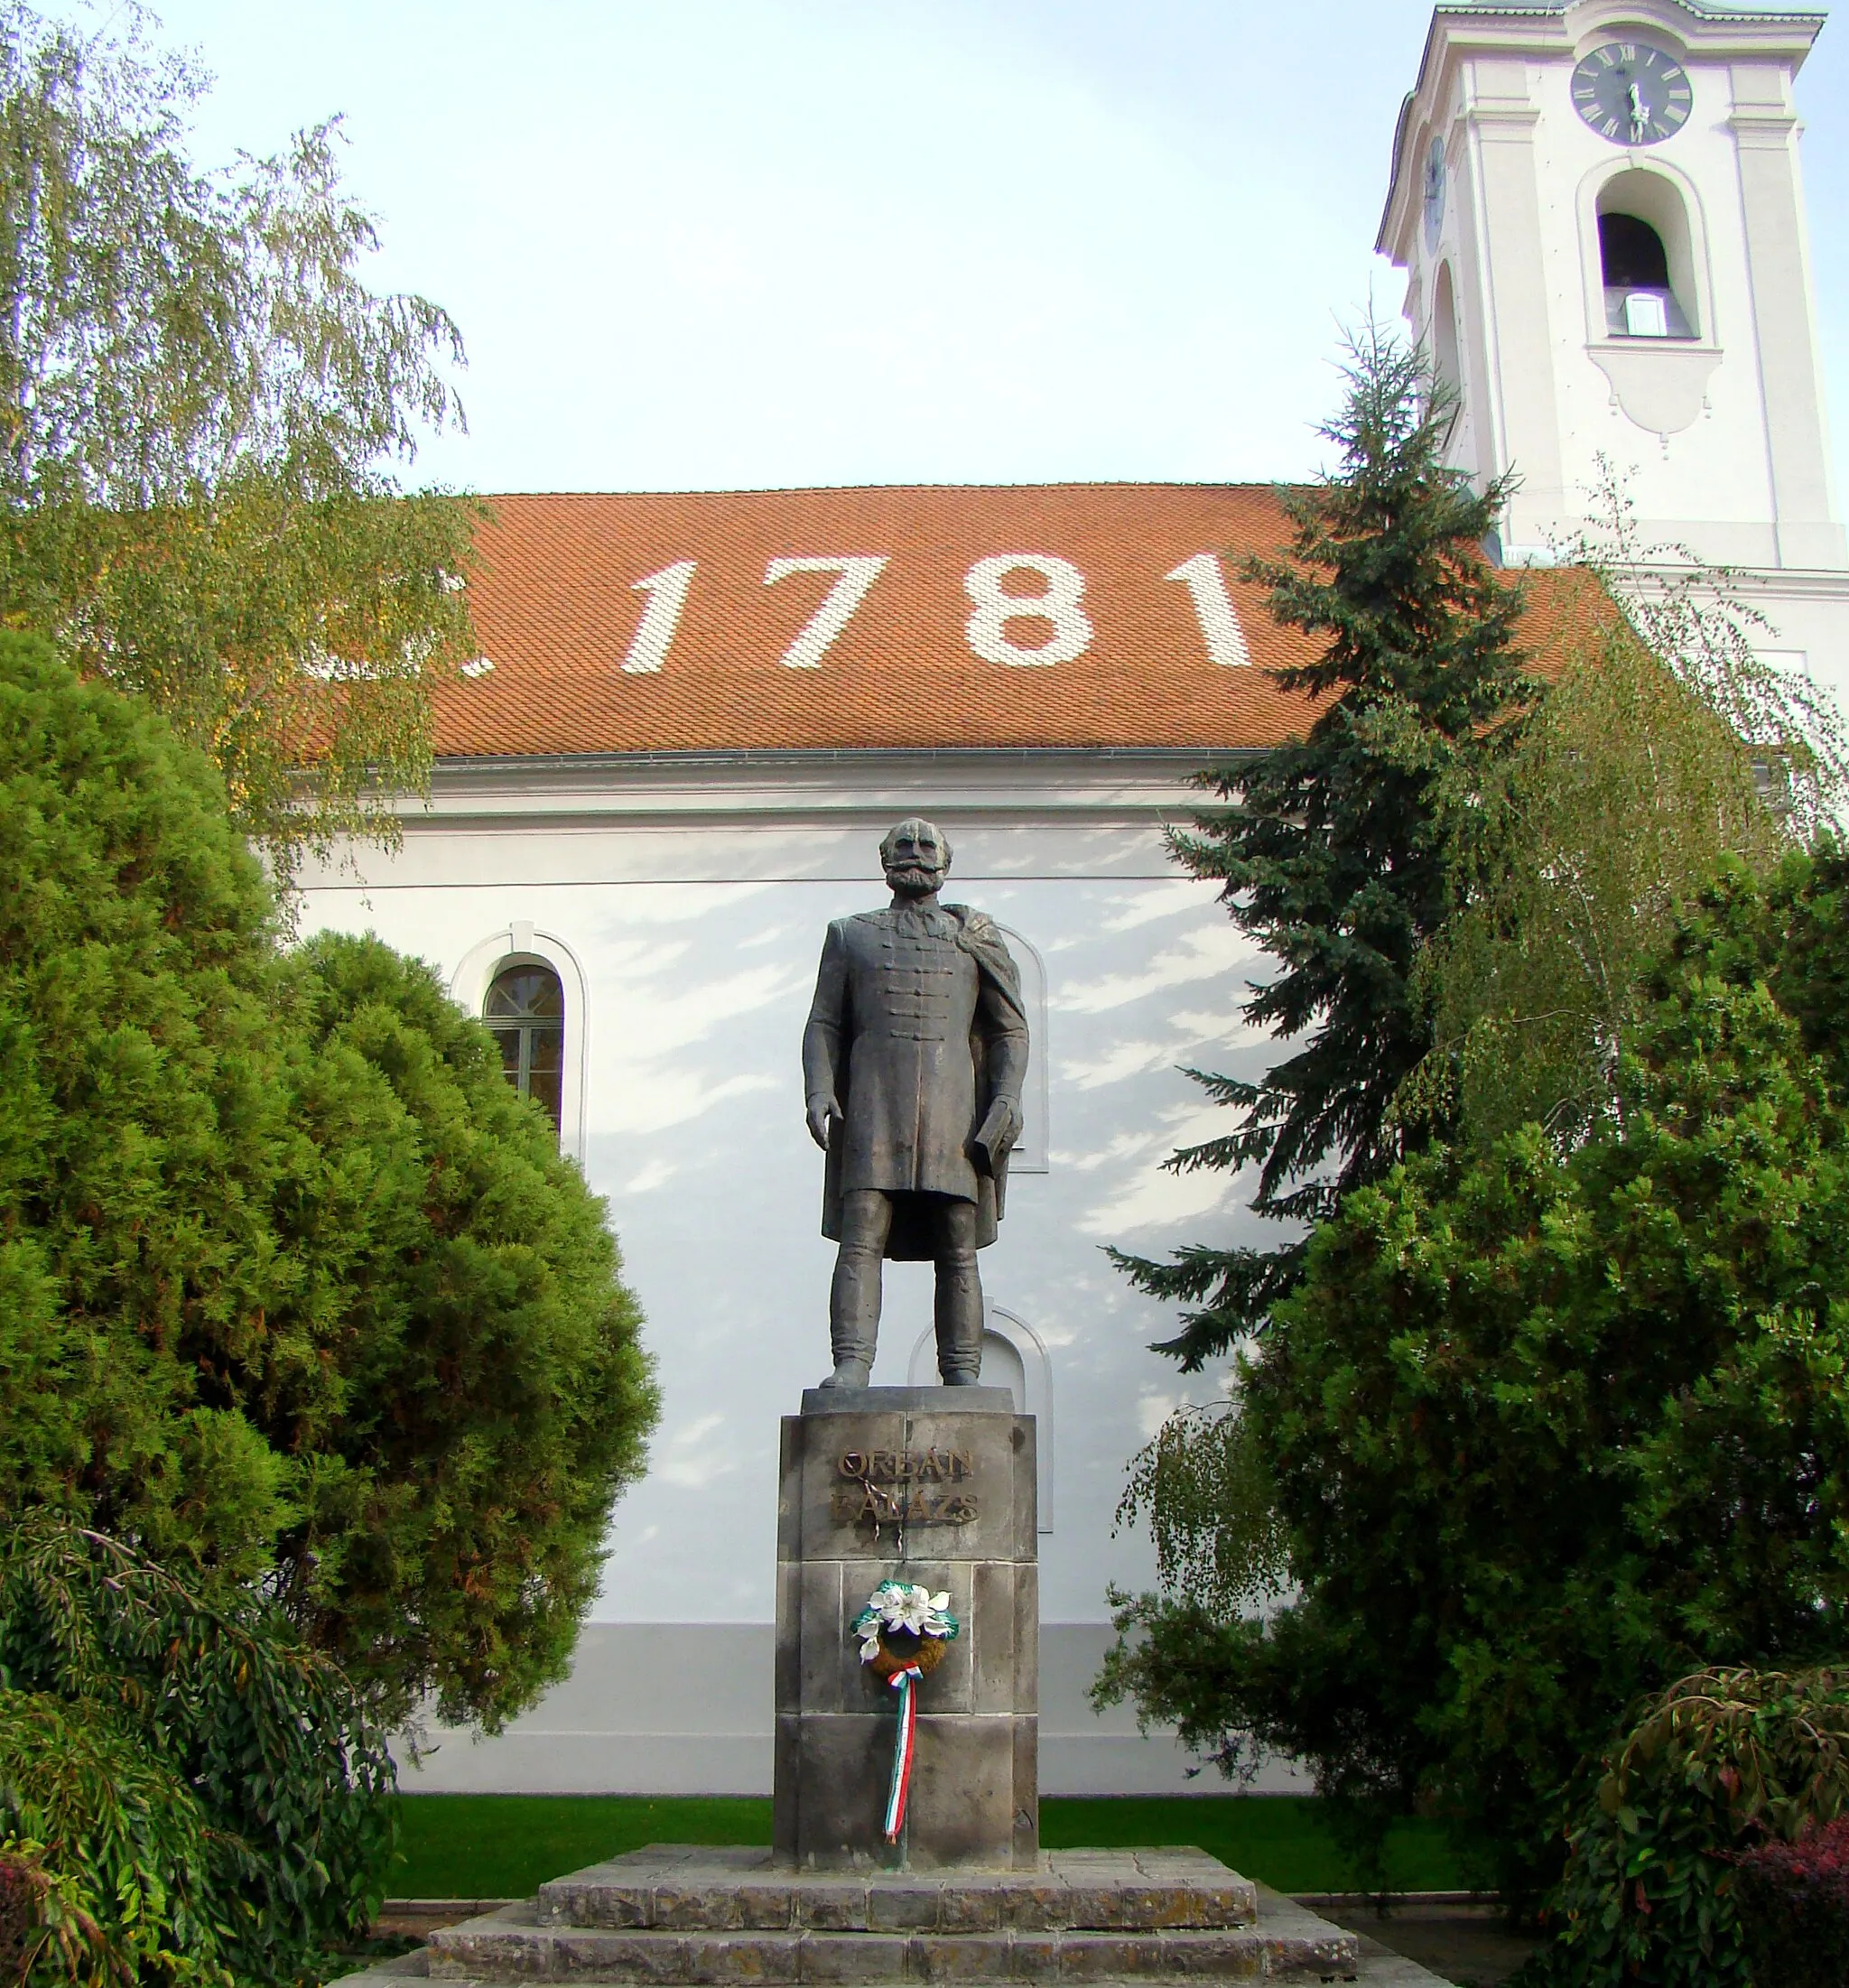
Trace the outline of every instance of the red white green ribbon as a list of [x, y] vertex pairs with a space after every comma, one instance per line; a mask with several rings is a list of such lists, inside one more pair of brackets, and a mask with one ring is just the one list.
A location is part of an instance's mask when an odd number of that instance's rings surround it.
[[[916, 1648], [937, 1645], [958, 1637], [958, 1620], [948, 1611], [949, 1593], [932, 1593], [925, 1586], [887, 1579], [874, 1592], [851, 1628], [863, 1663], [897, 1660], [900, 1653], [886, 1645], [885, 1635], [903, 1631]], [[887, 1680], [900, 1695], [891, 1784], [883, 1827], [887, 1842], [897, 1843], [905, 1823], [915, 1752], [915, 1686], [924, 1675], [920, 1664], [902, 1661]]]
[[915, 1681], [922, 1678], [922, 1670], [915, 1665], [910, 1665], [894, 1674], [888, 1681], [900, 1695], [891, 1783], [884, 1825], [885, 1839], [889, 1843], [897, 1842], [905, 1822], [915, 1753]]

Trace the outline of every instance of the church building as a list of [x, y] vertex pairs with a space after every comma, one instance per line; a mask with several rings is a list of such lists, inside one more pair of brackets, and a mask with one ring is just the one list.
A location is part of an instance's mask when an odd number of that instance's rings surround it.
[[[1181, 1400], [1215, 1392], [1147, 1350], [1173, 1320], [1111, 1269], [1104, 1244], [1160, 1254], [1190, 1240], [1259, 1240], [1245, 1181], [1160, 1170], [1174, 1147], [1224, 1129], [1185, 1068], [1259, 1074], [1276, 1053], [1237, 1017], [1244, 981], [1267, 971], [1214, 897], [1169, 859], [1163, 834], [1198, 804], [1190, 776], [1303, 729], [1310, 711], [1268, 673], [1314, 653], [1239, 577], [1242, 556], [1280, 548], [1287, 525], [1271, 488], [1235, 483], [494, 497], [471, 595], [483, 655], [441, 698], [431, 804], [407, 808], [399, 852], [359, 850], [304, 878], [303, 925], [367, 932], [430, 961], [501, 1039], [509, 1081], [541, 1099], [610, 1214], [657, 1363], [664, 1406], [646, 1477], [613, 1513], [605, 1581], [570, 1679], [493, 1741], [451, 1733], [402, 1779], [407, 1789], [768, 1793], [778, 1422], [827, 1371], [831, 1245], [820, 1234], [822, 1160], [805, 1133], [799, 1046], [828, 921], [885, 903], [877, 844], [902, 815], [929, 816], [954, 845], [947, 897], [992, 915], [1021, 969], [1034, 1051], [1000, 1237], [983, 1257], [984, 1373], [1040, 1419], [1041, 1788], [1049, 1794], [1204, 1790], [1173, 1742], [1086, 1700], [1110, 1638], [1108, 1590], [1149, 1581], [1147, 1542], [1113, 1524], [1128, 1461]], [[1398, 132], [1380, 246], [1408, 272], [1407, 315], [1461, 395], [1454, 459], [1476, 476], [1520, 471], [1500, 553], [1533, 567], [1524, 645], [1558, 658], [1591, 638], [1596, 599], [1582, 573], [1549, 568], [1549, 547], [1578, 523], [1602, 453], [1630, 476], [1646, 534], [1736, 565], [1775, 629], [1767, 648], [1849, 687], [1849, 554], [1830, 490], [1790, 83], [1824, 18], [1676, 0], [1439, 8]], [[890, 1265], [876, 1384], [934, 1378], [928, 1265]]]

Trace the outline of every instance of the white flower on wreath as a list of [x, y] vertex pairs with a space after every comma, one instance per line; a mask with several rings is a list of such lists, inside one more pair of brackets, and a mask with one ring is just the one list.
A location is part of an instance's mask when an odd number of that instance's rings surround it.
[[869, 1595], [868, 1604], [852, 1627], [861, 1640], [859, 1653], [862, 1662], [872, 1662], [879, 1654], [881, 1632], [905, 1630], [921, 1638], [955, 1638], [958, 1629], [955, 1618], [948, 1613], [949, 1591], [933, 1593], [924, 1585], [885, 1581]]

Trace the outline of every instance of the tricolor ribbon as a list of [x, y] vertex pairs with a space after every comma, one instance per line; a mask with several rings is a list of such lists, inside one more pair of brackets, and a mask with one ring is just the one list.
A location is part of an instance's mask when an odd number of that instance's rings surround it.
[[915, 1696], [913, 1681], [922, 1678], [923, 1672], [915, 1663], [897, 1671], [888, 1681], [900, 1695], [890, 1791], [884, 1823], [884, 1835], [889, 1844], [897, 1841], [904, 1825], [915, 1753]]

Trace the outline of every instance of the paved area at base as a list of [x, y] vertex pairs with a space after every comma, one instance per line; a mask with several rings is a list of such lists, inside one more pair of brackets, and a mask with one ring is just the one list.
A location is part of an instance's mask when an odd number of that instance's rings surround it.
[[419, 1948], [413, 1952], [370, 1965], [338, 1978], [347, 1984], [347, 1988], [402, 1988], [406, 1980], [423, 1980], [428, 1978], [428, 1956], [426, 1949]]
[[1436, 1905], [1410, 1900], [1391, 1908], [1385, 1920], [1366, 1906], [1322, 1903], [1315, 1908], [1325, 1918], [1436, 1971], [1458, 1988], [1501, 1988], [1533, 1951], [1533, 1939], [1508, 1930], [1499, 1908], [1491, 1905]]
[[1361, 1942], [1361, 1952], [1356, 1981], [1361, 1988], [1454, 1988], [1454, 1984], [1410, 1959], [1363, 1937]]

